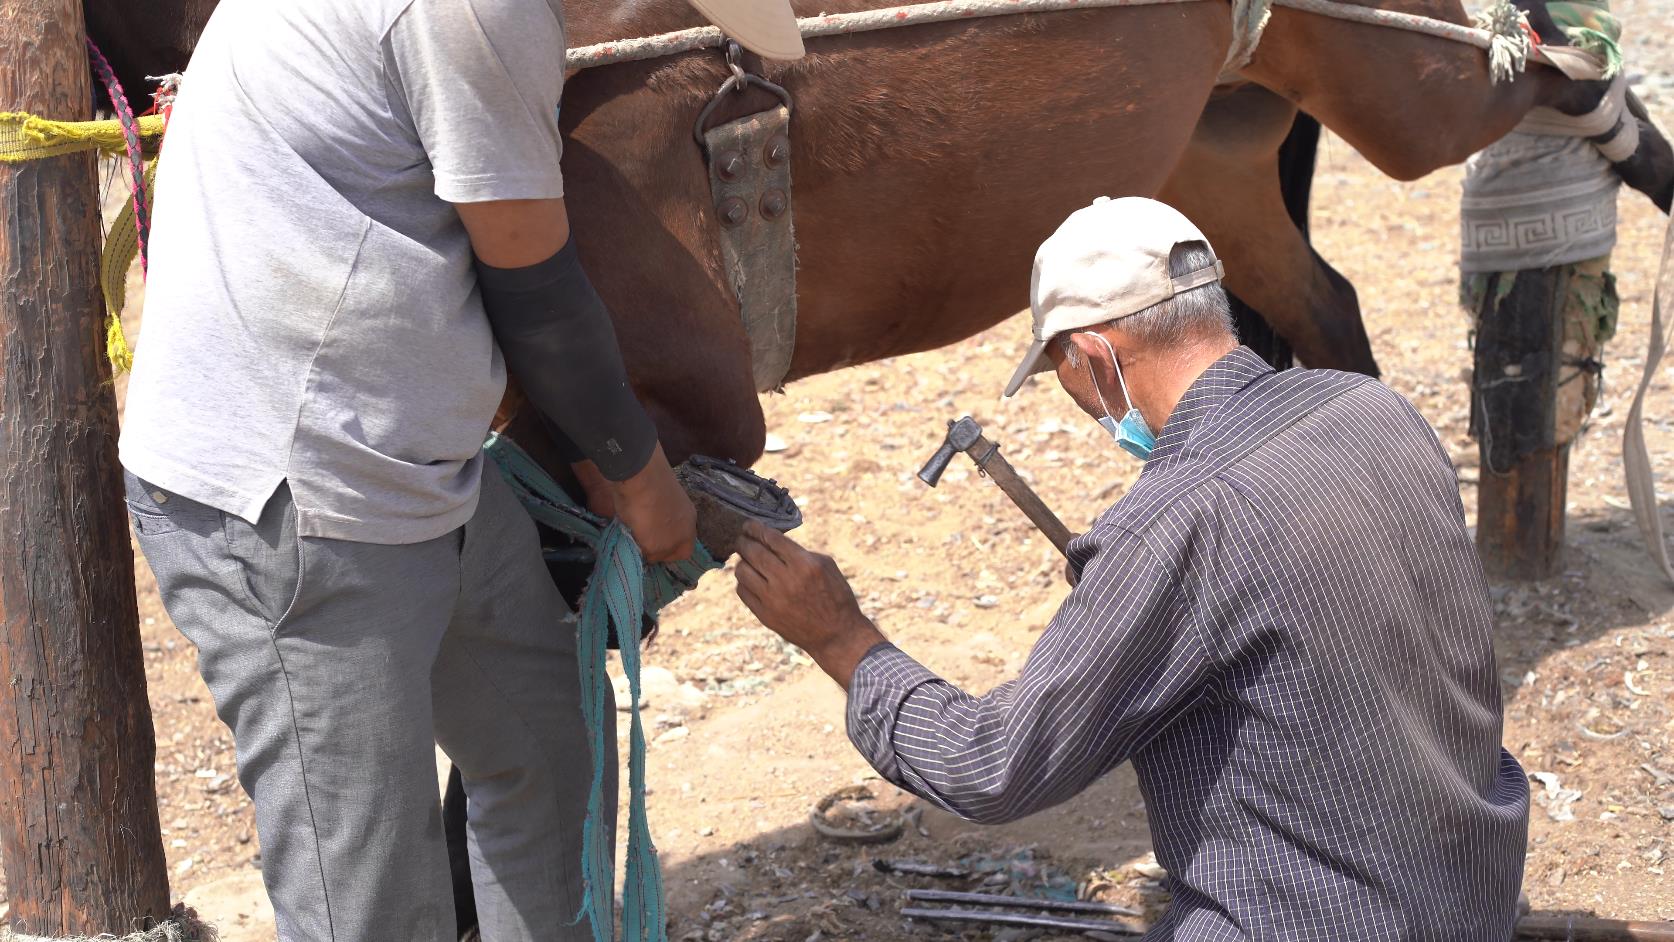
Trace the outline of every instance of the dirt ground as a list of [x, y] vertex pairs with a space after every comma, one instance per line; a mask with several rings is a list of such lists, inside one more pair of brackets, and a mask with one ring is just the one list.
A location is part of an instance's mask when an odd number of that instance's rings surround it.
[[[646, 663], [660, 670], [645, 707], [652, 730], [650, 819], [664, 859], [676, 939], [884, 939], [945, 931], [901, 918], [902, 888], [1018, 890], [1095, 898], [1155, 911], [1167, 901], [1142, 861], [1150, 846], [1143, 807], [1126, 766], [1068, 804], [1007, 827], [977, 828], [923, 807], [875, 779], [844, 738], [841, 692], [805, 658], [760, 627], [736, 599], [728, 573], [713, 576], [670, 609]], [[991, 484], [957, 461], [935, 491], [913, 477], [939, 440], [944, 420], [972, 413], [1074, 529], [1120, 496], [1138, 468], [1063, 396], [1039, 382], [1010, 403], [997, 396], [1026, 340], [1027, 320], [1015, 318], [958, 346], [809, 379], [763, 401], [777, 449], [758, 468], [794, 491], [808, 519], [798, 538], [835, 555], [884, 632], [935, 670], [975, 691], [1010, 678], [1066, 593], [1058, 557]], [[1624, 417], [1643, 362], [1652, 277], [1665, 221], [1640, 195], [1624, 192], [1615, 267], [1623, 300], [1622, 331], [1609, 349], [1606, 396], [1571, 456], [1569, 534], [1563, 575], [1543, 583], [1494, 587], [1508, 747], [1537, 778], [1525, 887], [1535, 909], [1674, 920], [1665, 856], [1674, 842], [1674, 594], [1650, 566], [1628, 511], [1619, 456]], [[1407, 185], [1386, 180], [1339, 140], [1327, 136], [1316, 181], [1313, 223], [1317, 248], [1357, 286], [1386, 381], [1417, 404], [1455, 457], [1466, 513], [1474, 515], [1479, 464], [1467, 428], [1468, 323], [1456, 304], [1458, 168]], [[235, 782], [233, 741], [215, 717], [190, 647], [170, 625], [142, 562], [138, 588], [157, 747], [161, 818], [176, 895], [234, 883], [253, 886], [260, 858], [249, 803]], [[870, 782], [881, 816], [906, 814], [905, 836], [877, 847], [837, 844], [814, 833], [809, 809], [834, 789]], [[1640, 91], [1664, 127], [1674, 127], [1674, 44], [1644, 28], [1629, 45], [1630, 70], [1652, 71]], [[1674, 493], [1674, 394], [1666, 367], [1652, 385], [1648, 436], [1663, 487]], [[270, 941], [272, 923], [245, 902], [213, 904], [228, 942]], [[1614, 6], [1640, 27], [1674, 19], [1674, 0], [1638, 0]], [[884, 874], [873, 863], [910, 860], [970, 872], [961, 878]]]

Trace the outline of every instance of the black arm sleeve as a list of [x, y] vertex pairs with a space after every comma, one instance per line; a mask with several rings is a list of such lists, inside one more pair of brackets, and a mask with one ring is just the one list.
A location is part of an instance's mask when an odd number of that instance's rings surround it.
[[536, 409], [541, 426], [550, 438], [557, 456], [567, 463], [574, 464], [589, 458], [547, 414]]
[[517, 269], [494, 268], [478, 260], [476, 266], [484, 308], [509, 370], [534, 405], [549, 418], [578, 454], [592, 460], [607, 479], [621, 482], [644, 468], [658, 443], [657, 430], [630, 388], [609, 313], [581, 268], [573, 238], [557, 254], [543, 262]]

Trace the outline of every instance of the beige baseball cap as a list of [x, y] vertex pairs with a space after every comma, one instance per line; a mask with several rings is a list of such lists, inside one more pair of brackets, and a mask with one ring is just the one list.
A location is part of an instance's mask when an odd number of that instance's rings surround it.
[[1225, 274], [1220, 261], [1178, 278], [1170, 276], [1169, 257], [1176, 244], [1208, 241], [1201, 231], [1179, 211], [1154, 199], [1098, 197], [1092, 205], [1076, 211], [1036, 250], [1031, 283], [1034, 342], [1004, 391], [1007, 398], [1015, 394], [1030, 375], [1053, 369], [1045, 349], [1058, 334], [1116, 320], [1142, 311], [1177, 294], [1218, 280]]
[[788, 0], [689, 0], [692, 6], [726, 35], [753, 52], [770, 59], [791, 60], [802, 58], [805, 50], [797, 20]]

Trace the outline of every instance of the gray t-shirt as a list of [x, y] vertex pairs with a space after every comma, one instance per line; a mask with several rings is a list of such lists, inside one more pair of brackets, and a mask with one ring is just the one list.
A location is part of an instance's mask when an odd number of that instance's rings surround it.
[[193, 55], [168, 131], [159, 170], [144, 314], [121, 440], [122, 464], [143, 479], [253, 522], [282, 480], [290, 483], [302, 535], [388, 544], [429, 540], [462, 525], [474, 513], [482, 464], [480, 448], [503, 390], [506, 375], [477, 291], [471, 246], [453, 203], [562, 197], [556, 110], [563, 80], [565, 42], [559, 0], [222, 0]]

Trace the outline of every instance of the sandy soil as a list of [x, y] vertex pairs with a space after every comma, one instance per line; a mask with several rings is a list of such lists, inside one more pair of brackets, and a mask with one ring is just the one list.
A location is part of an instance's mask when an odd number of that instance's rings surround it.
[[[719, 574], [670, 609], [648, 663], [664, 670], [646, 703], [652, 728], [650, 817], [665, 862], [676, 939], [888, 938], [937, 931], [899, 917], [902, 887], [1050, 889], [1155, 909], [1167, 900], [1139, 862], [1150, 848], [1143, 807], [1125, 766], [1067, 805], [1003, 828], [970, 827], [878, 784], [844, 739], [841, 694], [808, 660], [759, 627], [732, 595], [730, 574]], [[997, 395], [1024, 342], [1027, 322], [1016, 319], [954, 347], [808, 380], [764, 401], [770, 430], [785, 446], [758, 467], [795, 490], [809, 521], [798, 537], [835, 555], [853, 581], [866, 609], [896, 642], [951, 679], [979, 691], [1012, 676], [1066, 592], [1056, 555], [992, 485], [957, 462], [936, 491], [912, 476], [938, 442], [944, 420], [973, 413], [1074, 529], [1119, 497], [1138, 469], [1063, 397], [1042, 384], [1006, 404]], [[1643, 360], [1652, 275], [1665, 221], [1639, 195], [1625, 193], [1615, 266], [1623, 299], [1623, 329], [1609, 350], [1606, 397], [1572, 453], [1568, 550], [1564, 574], [1543, 584], [1495, 586], [1508, 745], [1538, 781], [1525, 884], [1535, 908], [1645, 919], [1674, 919], [1664, 856], [1674, 838], [1673, 594], [1649, 565], [1628, 512], [1618, 453], [1623, 421]], [[1467, 513], [1475, 513], [1476, 447], [1467, 437], [1468, 323], [1455, 304], [1458, 169], [1404, 185], [1383, 178], [1337, 138], [1326, 139], [1315, 190], [1315, 244], [1358, 288], [1386, 380], [1416, 403], [1456, 457]], [[138, 586], [157, 745], [161, 819], [177, 895], [233, 879], [252, 885], [259, 858], [249, 803], [234, 781], [234, 749], [196, 672], [194, 653], [168, 622], [143, 563]], [[908, 813], [905, 837], [884, 846], [858, 847], [824, 840], [807, 824], [810, 807], [836, 788], [871, 781], [882, 814]], [[1657, 72], [1640, 90], [1665, 127], [1674, 127], [1674, 42], [1643, 29], [1628, 50], [1632, 67]], [[1663, 370], [1652, 387], [1649, 436], [1660, 475], [1671, 479], [1670, 374]], [[228, 942], [271, 940], [271, 924], [245, 902], [221, 905]], [[917, 860], [975, 870], [967, 879], [912, 877], [879, 873], [877, 860]], [[1616, 7], [1640, 26], [1674, 19], [1671, 0], [1636, 0]]]

